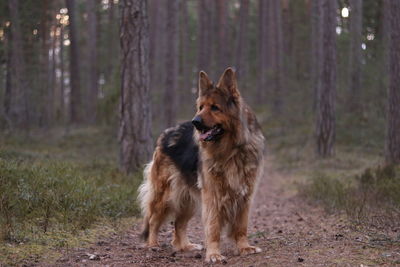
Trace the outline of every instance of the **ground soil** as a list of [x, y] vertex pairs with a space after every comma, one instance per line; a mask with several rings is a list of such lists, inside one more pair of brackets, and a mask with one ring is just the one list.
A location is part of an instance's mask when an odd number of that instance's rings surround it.
[[[398, 245], [371, 243], [370, 237], [361, 231], [357, 231], [355, 226], [350, 222], [344, 214], [328, 214], [320, 207], [310, 204], [296, 193], [293, 184], [296, 180], [295, 176], [286, 174], [282, 171], [277, 171], [272, 164], [267, 164], [265, 175], [259, 184], [257, 194], [255, 198], [250, 219], [249, 236], [251, 243], [262, 248], [262, 253], [246, 256], [234, 256], [233, 245], [224, 238], [222, 249], [223, 255], [227, 256], [227, 262], [219, 264], [213, 266], [350, 266], [400, 266], [400, 249]], [[205, 251], [185, 253], [174, 253], [170, 244], [172, 233], [172, 228], [170, 224], [164, 225], [160, 234], [160, 242], [161, 246], [160, 250], [145, 249], [138, 236], [141, 227], [139, 222], [126, 232], [101, 239], [90, 247], [73, 249], [63, 253], [62, 257], [54, 264], [58, 266], [206, 266], [211, 265], [204, 262]], [[200, 217], [196, 216], [191, 222], [189, 229], [189, 235], [192, 242], [203, 244], [203, 235]]]

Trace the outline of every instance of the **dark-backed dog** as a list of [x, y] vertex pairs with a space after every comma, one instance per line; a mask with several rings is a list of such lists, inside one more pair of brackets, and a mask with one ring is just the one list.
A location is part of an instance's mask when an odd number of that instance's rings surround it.
[[157, 234], [161, 225], [168, 217], [172, 217], [175, 223], [175, 229], [172, 244], [175, 250], [184, 251], [203, 248], [202, 246], [190, 243], [187, 237], [186, 231], [188, 222], [194, 214], [198, 203], [201, 203], [203, 225], [205, 234], [206, 254], [206, 261], [213, 262], [224, 260], [219, 247], [221, 232], [225, 227], [229, 236], [235, 241], [239, 254], [248, 254], [260, 252], [260, 248], [248, 245], [247, 230], [250, 205], [257, 181], [262, 174], [263, 166], [264, 137], [254, 114], [245, 103], [238, 90], [235, 73], [232, 69], [227, 68], [216, 85], [212, 83], [205, 72], [199, 72], [199, 95], [197, 101], [197, 112], [193, 120], [168, 129], [159, 137], [152, 161], [148, 164], [145, 170], [145, 179], [139, 190], [139, 198], [144, 216], [144, 228], [143, 235], [147, 241], [147, 246], [158, 246], [157, 239]]

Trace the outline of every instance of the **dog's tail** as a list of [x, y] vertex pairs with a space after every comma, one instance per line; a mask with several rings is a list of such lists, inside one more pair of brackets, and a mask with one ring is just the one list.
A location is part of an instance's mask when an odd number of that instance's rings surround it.
[[143, 240], [147, 241], [149, 234], [149, 227], [150, 211], [149, 209], [150, 203], [153, 198], [153, 189], [150, 177], [151, 170], [153, 163], [153, 161], [146, 165], [143, 175], [144, 177], [143, 183], [140, 185], [139, 190], [138, 199], [140, 203], [142, 214], [144, 218], [143, 224], [143, 228], [142, 232], [140, 236]]

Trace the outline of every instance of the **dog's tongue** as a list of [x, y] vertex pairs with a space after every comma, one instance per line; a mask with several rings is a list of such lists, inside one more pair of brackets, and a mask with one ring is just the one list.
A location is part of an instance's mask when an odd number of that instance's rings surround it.
[[214, 129], [212, 129], [208, 130], [208, 131], [204, 133], [200, 133], [200, 136], [199, 136], [202, 141], [206, 140], [211, 134], [213, 130]]

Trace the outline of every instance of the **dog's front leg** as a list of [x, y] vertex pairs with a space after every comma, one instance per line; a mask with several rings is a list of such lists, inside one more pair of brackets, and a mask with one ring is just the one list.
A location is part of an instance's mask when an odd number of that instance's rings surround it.
[[241, 255], [245, 255], [249, 254], [258, 253], [262, 251], [260, 247], [250, 246], [248, 240], [247, 236], [248, 220], [249, 215], [250, 203], [248, 202], [246, 203], [245, 203], [242, 209], [240, 209], [237, 215], [237, 218], [232, 225], [230, 236], [233, 238], [236, 243], [236, 245], [240, 254]]
[[221, 229], [222, 225], [221, 224], [221, 220], [219, 212], [209, 203], [204, 203], [203, 212], [203, 221], [205, 229], [206, 247], [206, 261], [211, 263], [224, 261], [225, 257], [221, 255], [220, 250], [220, 243]]

